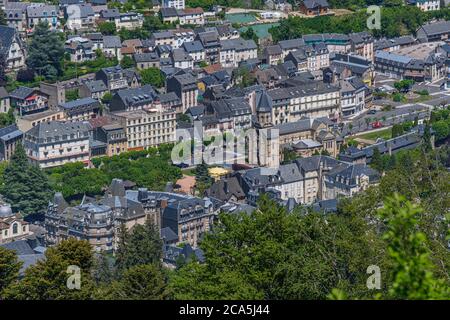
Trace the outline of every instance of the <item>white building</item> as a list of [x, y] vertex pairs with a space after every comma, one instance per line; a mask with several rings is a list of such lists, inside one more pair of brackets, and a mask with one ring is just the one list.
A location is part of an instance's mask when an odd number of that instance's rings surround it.
[[6, 71], [17, 71], [25, 66], [25, 51], [23, 43], [20, 38], [18, 32], [13, 28], [5, 26], [0, 26], [0, 51], [6, 58]]
[[171, 8], [180, 9], [185, 9], [185, 0], [163, 0], [162, 3], [162, 8]]
[[239, 62], [257, 58], [257, 46], [253, 40], [235, 39], [231, 39], [229, 40], [224, 40], [220, 41], [220, 51], [219, 58], [220, 64], [224, 67], [238, 67]]
[[423, 11], [429, 11], [440, 10], [440, 0], [407, 0], [407, 3], [410, 5], [414, 5]]
[[88, 122], [76, 122], [66, 123], [59, 121], [53, 121], [49, 122], [43, 122], [38, 124], [24, 134], [24, 145], [28, 158], [33, 162], [37, 164], [42, 168], [46, 168], [64, 165], [65, 163], [81, 161], [88, 165], [90, 152], [89, 145], [89, 134], [90, 126]]

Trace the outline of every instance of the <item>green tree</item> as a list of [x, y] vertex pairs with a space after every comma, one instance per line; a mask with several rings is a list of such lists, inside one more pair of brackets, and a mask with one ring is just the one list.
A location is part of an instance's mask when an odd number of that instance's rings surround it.
[[71, 90], [67, 90], [66, 93], [66, 102], [68, 102], [76, 100], [80, 98], [79, 94], [79, 90], [78, 89], [75, 89]]
[[383, 162], [380, 151], [379, 150], [376, 146], [373, 150], [373, 154], [370, 163], [373, 168], [380, 171], [383, 171]]
[[7, 202], [10, 203], [14, 211], [19, 212], [25, 215], [44, 213], [47, 207], [48, 202], [52, 195], [52, 191], [47, 178], [40, 168], [29, 163], [23, 147], [20, 143], [16, 149], [3, 175], [4, 184], [9, 187], [3, 189], [3, 194]]
[[167, 297], [166, 284], [166, 277], [161, 268], [153, 264], [140, 264], [132, 267], [125, 271], [124, 272], [119, 281], [115, 282], [111, 285], [112, 289], [110, 294], [110, 298], [120, 300], [162, 300]]
[[438, 121], [437, 121], [432, 124], [432, 128], [435, 133], [436, 140], [443, 140], [447, 138], [450, 134], [450, 121], [446, 120], [440, 120]]
[[102, 103], [107, 104], [111, 102], [113, 98], [113, 96], [110, 92], [106, 92], [102, 98], [101, 99]]
[[163, 75], [160, 70], [160, 69], [152, 67], [139, 71], [142, 78], [142, 84], [149, 84], [157, 88], [159, 88], [163, 87], [165, 83], [165, 79]]
[[116, 27], [114, 22], [102, 22], [98, 24], [98, 31], [100, 32], [104, 35], [112, 35], [116, 34]]
[[162, 254], [162, 242], [158, 231], [151, 221], [148, 219], [144, 225], [136, 225], [129, 232], [125, 232], [122, 229], [121, 239], [116, 256], [116, 266], [119, 272], [124, 272], [125, 270], [137, 265], [152, 264], [159, 265]]
[[203, 195], [206, 190], [210, 187], [213, 181], [213, 180], [209, 173], [207, 164], [203, 162], [202, 164], [197, 165], [196, 169], [195, 170], [195, 175], [196, 187], [200, 195]]
[[120, 63], [121, 67], [125, 69], [129, 68], [134, 67], [134, 60], [129, 56], [127, 55], [123, 57]]
[[252, 27], [250, 27], [248, 28], [240, 34], [243, 39], [252, 40], [257, 44], [259, 39], [256, 33]]
[[389, 291], [390, 296], [397, 299], [448, 299], [450, 295], [449, 283], [435, 277], [433, 271], [435, 268], [430, 257], [430, 250], [426, 245], [426, 236], [423, 232], [417, 231], [418, 217], [422, 210], [408, 201], [402, 196], [395, 195], [396, 196], [387, 199], [383, 208], [379, 210], [380, 217], [385, 219], [387, 229], [383, 236], [387, 243], [389, 256], [393, 259], [393, 271], [394, 276], [393, 283]]
[[0, 301], [1, 299], [3, 290], [9, 286], [17, 280], [19, 275], [19, 271], [23, 263], [19, 261], [15, 252], [2, 247], [0, 247]]
[[[71, 238], [62, 242], [56, 246], [48, 248], [45, 254], [45, 259], [39, 261], [34, 265], [29, 267], [25, 272], [24, 278], [10, 286], [4, 292], [5, 299], [24, 300], [80, 300], [91, 299], [94, 290], [93, 283], [90, 273], [90, 269], [92, 266], [92, 250], [90, 245], [87, 241]], [[80, 268], [80, 290], [69, 289], [68, 284], [69, 277], [75, 273], [70, 272], [69, 266], [76, 266]]]
[[0, 8], [0, 25], [5, 25], [3, 26], [7, 25], [6, 16], [4, 11]]
[[48, 24], [41, 22], [36, 25], [31, 42], [29, 46], [28, 57], [26, 62], [28, 67], [36, 72], [39, 76], [43, 76], [48, 80], [56, 80], [57, 77], [62, 74], [62, 69], [61, 62], [64, 56], [64, 49], [63, 42], [57, 33], [50, 30]]
[[0, 128], [14, 124], [16, 122], [14, 114], [14, 109], [12, 108], [10, 108], [7, 113], [0, 113]]

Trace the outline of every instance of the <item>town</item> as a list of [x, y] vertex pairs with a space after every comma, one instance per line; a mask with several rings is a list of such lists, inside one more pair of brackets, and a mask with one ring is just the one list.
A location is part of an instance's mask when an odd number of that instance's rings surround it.
[[[21, 288], [25, 279], [65, 250], [77, 250], [77, 241], [84, 240], [99, 264], [122, 274], [101, 280], [109, 289], [98, 295], [111, 298], [164, 299], [168, 294], [160, 292], [141, 297], [123, 281], [139, 274], [164, 278], [164, 272], [180, 272], [168, 283], [176, 299], [232, 299], [327, 298], [309, 288], [298, 292], [272, 292], [254, 278], [242, 279], [245, 268], [224, 268], [236, 278], [226, 280], [213, 264], [222, 259], [239, 260], [231, 251], [246, 247], [232, 236], [247, 236], [250, 255], [263, 255], [271, 246], [253, 248], [253, 244], [266, 239], [264, 223], [299, 227], [308, 222], [280, 222], [298, 215], [305, 219], [318, 215], [327, 226], [327, 220], [366, 213], [354, 228], [371, 237], [385, 227], [360, 227], [374, 224], [376, 210], [398, 210], [384, 198], [400, 194], [431, 212], [448, 213], [448, 191], [450, 124], [450, 9], [448, 0], [381, 0], [381, 29], [369, 30], [366, 25], [366, 1], [357, 1], [297, 0], [234, 1], [182, 0], [50, 0], [35, 2], [0, 0], [0, 255], [7, 250], [17, 262], [17, 277], [8, 288], [0, 284], [0, 299], [32, 299], [33, 290]], [[221, 295], [213, 287], [216, 280], [229, 290], [234, 280], [244, 288]], [[444, 232], [428, 229], [443, 248], [442, 255], [449, 255]], [[439, 162], [428, 167], [430, 180], [420, 180], [416, 175], [428, 161]], [[331, 232], [350, 232], [350, 222], [336, 222]], [[69, 297], [76, 300], [95, 291], [87, 289]], [[205, 285], [200, 274], [205, 270], [214, 275]], [[247, 220], [255, 221], [252, 230], [238, 227]], [[404, 192], [430, 186], [416, 194]], [[215, 244], [227, 246], [221, 254]], [[47, 295], [36, 291], [36, 297], [46, 299]], [[272, 212], [284, 212], [283, 219]], [[198, 282], [200, 288], [187, 290]], [[197, 275], [188, 281], [190, 271]], [[260, 211], [268, 218], [257, 218]]]

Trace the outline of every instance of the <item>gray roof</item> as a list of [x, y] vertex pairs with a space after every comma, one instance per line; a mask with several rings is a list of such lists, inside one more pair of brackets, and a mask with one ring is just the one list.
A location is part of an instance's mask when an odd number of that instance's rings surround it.
[[57, 139], [61, 141], [83, 138], [88, 140], [89, 134], [90, 126], [88, 122], [68, 122], [66, 123], [58, 121], [52, 121], [50, 122], [42, 122], [38, 124], [25, 133], [28, 138], [32, 137], [35, 139], [40, 139], [36, 142], [41, 143], [45, 143]]
[[0, 129], [0, 140], [7, 141], [18, 137], [22, 135], [23, 134], [22, 131], [19, 130], [16, 124], [15, 124], [1, 128]]
[[256, 43], [252, 40], [247, 40], [240, 38], [238, 39], [234, 39], [220, 40], [220, 44], [223, 50], [234, 50], [239, 51], [250, 50], [254, 50], [258, 49]]
[[201, 42], [197, 40], [189, 42], [184, 42], [183, 45], [182, 45], [186, 52], [190, 53], [199, 52], [203, 51], [204, 49]]
[[19, 87], [10, 93], [10, 97], [18, 99], [24, 99], [31, 95], [35, 90], [35, 89], [27, 87], [21, 86]]
[[184, 49], [178, 48], [179, 49], [174, 49], [171, 54], [171, 55], [173, 62], [180, 62], [186, 61], [190, 61], [194, 60], [192, 58]]
[[151, 85], [145, 85], [139, 88], [132, 88], [120, 90], [116, 93], [117, 95], [122, 101], [126, 106], [130, 106], [137, 105], [146, 104], [153, 101], [156, 95], [156, 93]]
[[[81, 4], [76, 4], [75, 6], [79, 7], [80, 11], [80, 14], [81, 18], [88, 18], [89, 16], [93, 17], [95, 13], [90, 3], [83, 3]], [[66, 14], [70, 14], [68, 13], [66, 12]]]
[[384, 51], [376, 51], [375, 55], [375, 59], [382, 59], [392, 61], [403, 64], [407, 64], [413, 59], [410, 57], [406, 56]]
[[113, 9], [102, 10], [100, 13], [101, 17], [109, 19], [111, 18], [113, 19], [118, 18], [120, 17], [120, 13], [119, 9], [115, 8], [111, 8]]
[[327, 1], [325, 0], [303, 0], [303, 2], [306, 8], [311, 9], [313, 9], [319, 7], [329, 7], [329, 5]]
[[150, 62], [159, 61], [159, 57], [156, 53], [152, 52], [148, 53], [137, 53], [133, 55], [133, 57], [136, 63], [143, 62]]
[[176, 9], [174, 8], [162, 8], [161, 7], [160, 12], [163, 18], [168, 17], [166, 18], [173, 17], [177, 17], [178, 15], [178, 13]]
[[424, 31], [426, 35], [430, 36], [432, 35], [436, 35], [444, 33], [449, 33], [450, 31], [450, 21], [437, 21], [439, 22], [435, 22], [423, 25], [420, 29]]
[[38, 6], [28, 6], [27, 9], [27, 14], [28, 18], [37, 18], [56, 17], [58, 14], [58, 7], [53, 5], [42, 5]]
[[86, 106], [99, 106], [99, 104], [98, 100], [96, 100], [90, 97], [85, 97], [87, 98], [83, 98], [67, 102], [61, 105], [62, 108], [65, 109], [72, 109], [81, 107]]
[[122, 44], [119, 36], [104, 36], [103, 39], [104, 48], [121, 48], [122, 46]]
[[304, 40], [301, 38], [297, 38], [295, 39], [294, 39], [279, 41], [278, 44], [281, 48], [283, 50], [289, 50], [298, 48], [305, 44]]
[[3, 99], [9, 97], [9, 95], [5, 88], [4, 87], [0, 87], [0, 99]]
[[264, 50], [267, 54], [272, 55], [278, 55], [282, 54], [282, 50], [279, 44], [275, 45], [267, 46]]
[[280, 101], [291, 98], [302, 97], [319, 94], [330, 92], [334, 92], [339, 90], [338, 88], [332, 85], [321, 82], [312, 82], [298, 86], [294, 87], [280, 88], [267, 91], [267, 92], [276, 104], [278, 99]]
[[105, 84], [102, 80], [93, 80], [91, 81], [85, 82], [84, 84], [88, 89], [91, 93], [106, 91], [108, 90]]
[[15, 28], [12, 28], [5, 26], [0, 25], [0, 53], [6, 54], [9, 50], [12, 43], [17, 34]]

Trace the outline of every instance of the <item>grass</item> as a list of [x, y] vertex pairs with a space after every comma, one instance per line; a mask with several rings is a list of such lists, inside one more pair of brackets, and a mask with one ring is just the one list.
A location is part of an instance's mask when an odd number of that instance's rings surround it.
[[362, 135], [358, 135], [357, 138], [359, 138], [376, 141], [379, 138], [385, 139], [386, 140], [391, 138], [392, 136], [392, 128], [386, 128], [386, 129], [378, 131], [367, 133]]
[[191, 169], [186, 169], [182, 170], [182, 174], [189, 176], [195, 176], [195, 168], [189, 168]]

